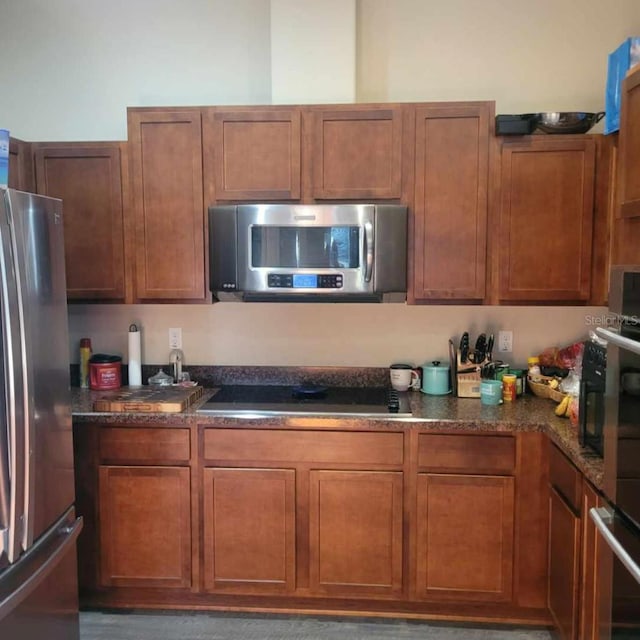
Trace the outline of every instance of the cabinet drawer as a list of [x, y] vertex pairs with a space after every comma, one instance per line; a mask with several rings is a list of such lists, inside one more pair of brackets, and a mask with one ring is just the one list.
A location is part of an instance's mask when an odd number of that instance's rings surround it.
[[403, 433], [380, 433], [358, 432], [263, 430], [204, 429], [204, 457], [206, 462], [218, 461], [231, 462], [238, 461], [285, 462], [304, 464], [309, 463], [320, 463], [368, 464], [388, 466], [398, 466], [403, 464]]
[[188, 463], [190, 458], [190, 441], [188, 429], [170, 428], [138, 428], [110, 427], [101, 429], [99, 435], [99, 444], [100, 458], [102, 462], [148, 464]]
[[513, 472], [515, 465], [515, 439], [509, 436], [449, 435], [421, 434], [419, 438], [418, 451], [418, 465], [420, 471], [494, 474], [499, 475], [508, 475]]
[[582, 482], [582, 476], [580, 472], [556, 446], [550, 443], [549, 460], [549, 479], [550, 483], [567, 502], [576, 513], [580, 512]]

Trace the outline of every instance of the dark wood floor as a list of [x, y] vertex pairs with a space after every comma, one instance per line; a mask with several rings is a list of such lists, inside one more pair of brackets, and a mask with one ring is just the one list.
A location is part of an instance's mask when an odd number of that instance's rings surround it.
[[81, 640], [427, 640], [549, 640], [553, 637], [548, 631], [536, 629], [485, 627], [463, 627], [412, 621], [377, 619], [345, 619], [292, 616], [274, 616], [231, 614], [181, 613], [118, 613], [82, 612], [80, 616]]

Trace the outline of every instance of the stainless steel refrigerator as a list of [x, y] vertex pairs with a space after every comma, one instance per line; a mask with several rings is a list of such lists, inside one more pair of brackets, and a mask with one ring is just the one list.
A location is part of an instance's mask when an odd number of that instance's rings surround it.
[[4, 640], [34, 640], [41, 637], [50, 640], [70, 640], [79, 638], [76, 540], [83, 522], [75, 516], [73, 457], [69, 375], [69, 360], [62, 204], [59, 200], [13, 190], [0, 189], [0, 322], [2, 338], [0, 360], [0, 637]]

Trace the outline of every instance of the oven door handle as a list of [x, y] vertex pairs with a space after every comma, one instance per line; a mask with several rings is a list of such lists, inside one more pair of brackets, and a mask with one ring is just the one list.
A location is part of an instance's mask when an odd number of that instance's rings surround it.
[[632, 352], [637, 355], [640, 355], [640, 343], [634, 340], [627, 338], [607, 329], [601, 327], [597, 327], [596, 332], [598, 335], [614, 345]]
[[608, 509], [601, 507], [598, 508], [594, 507], [589, 510], [589, 514], [595, 525], [613, 552], [631, 574], [636, 581], [640, 584], [640, 566], [638, 566], [627, 552], [619, 541], [611, 532], [607, 526], [607, 522], [613, 521], [613, 516]]
[[373, 224], [368, 221], [364, 223], [364, 238], [365, 260], [365, 269], [364, 280], [367, 284], [371, 281], [373, 268], [375, 245], [375, 241]]

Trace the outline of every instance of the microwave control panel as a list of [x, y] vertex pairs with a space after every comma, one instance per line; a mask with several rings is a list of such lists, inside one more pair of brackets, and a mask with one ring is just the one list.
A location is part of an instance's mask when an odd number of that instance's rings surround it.
[[301, 289], [341, 289], [343, 286], [343, 278], [342, 274], [300, 274], [270, 273], [267, 277], [267, 287], [274, 288]]

